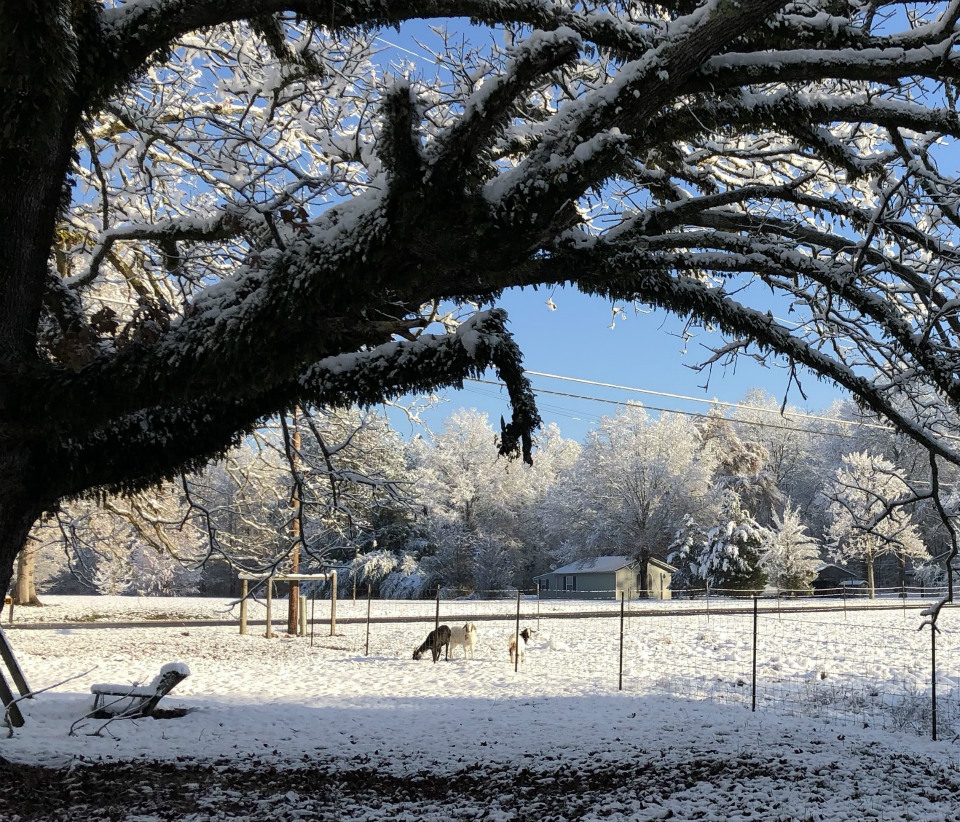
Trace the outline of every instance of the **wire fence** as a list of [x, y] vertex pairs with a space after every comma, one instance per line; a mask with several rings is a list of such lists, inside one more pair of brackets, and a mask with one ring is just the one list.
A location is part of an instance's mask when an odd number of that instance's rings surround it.
[[394, 646], [399, 632], [386, 639], [381, 623], [403, 623], [402, 636], [424, 637], [437, 624], [459, 625], [474, 620], [485, 637], [510, 637], [523, 626], [531, 628], [542, 651], [556, 651], [555, 664], [561, 665], [565, 651], [577, 654], [576, 674], [603, 689], [616, 688], [635, 693], [662, 693], [692, 699], [742, 705], [746, 708], [945, 738], [960, 736], [960, 612], [950, 604], [942, 610], [935, 635], [922, 613], [932, 600], [929, 587], [921, 600], [919, 590], [879, 592], [875, 600], [779, 596], [668, 600], [615, 600], [613, 591], [580, 592], [579, 598], [545, 598], [534, 592], [487, 592], [481, 597], [406, 601], [359, 599], [338, 606], [343, 622], [366, 622], [366, 654], [371, 652], [371, 623], [374, 653], [385, 643]]

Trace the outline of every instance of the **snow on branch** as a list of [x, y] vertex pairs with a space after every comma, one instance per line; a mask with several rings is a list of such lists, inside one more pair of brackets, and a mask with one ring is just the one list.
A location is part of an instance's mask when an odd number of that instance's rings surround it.
[[459, 326], [452, 335], [423, 334], [413, 341], [398, 340], [367, 350], [324, 359], [310, 367], [301, 379], [304, 390], [320, 404], [340, 405], [346, 403], [367, 405], [379, 402], [387, 395], [431, 391], [443, 386], [460, 386], [467, 377], [480, 376], [486, 368], [493, 367], [507, 388], [513, 410], [511, 421], [502, 428], [500, 451], [506, 455], [522, 455], [525, 461], [531, 462], [532, 434], [540, 423], [534, 396], [528, 379], [524, 376], [520, 351], [506, 327], [506, 313], [498, 308], [477, 313]]
[[219, 240], [237, 236], [243, 229], [244, 218], [238, 213], [224, 212], [218, 215], [207, 218], [186, 217], [159, 221], [149, 224], [116, 226], [103, 232], [92, 250], [90, 262], [86, 272], [67, 281], [66, 285], [71, 288], [80, 288], [91, 283], [99, 276], [100, 267], [110, 254], [116, 243], [133, 240], [167, 243], [185, 241]]
[[442, 184], [447, 179], [460, 179], [463, 166], [476, 163], [479, 154], [508, 120], [519, 96], [548, 73], [577, 58], [582, 42], [580, 36], [570, 29], [562, 28], [551, 32], [536, 32], [514, 49], [514, 54], [503, 73], [487, 82], [465, 103], [463, 116], [431, 147], [432, 165], [427, 179], [434, 179]]

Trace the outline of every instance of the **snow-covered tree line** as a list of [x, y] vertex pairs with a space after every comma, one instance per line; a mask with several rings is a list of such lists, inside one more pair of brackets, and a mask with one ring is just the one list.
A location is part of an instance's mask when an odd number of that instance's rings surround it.
[[844, 402], [819, 415], [782, 414], [773, 399], [755, 390], [731, 411], [715, 408], [705, 415], [649, 414], [641, 405], [628, 405], [601, 419], [582, 444], [564, 438], [555, 426], [546, 427], [537, 438], [534, 466], [498, 458], [498, 437], [484, 415], [463, 411], [451, 415], [440, 429], [403, 442], [380, 413], [303, 411], [258, 432], [227, 458], [179, 484], [123, 501], [67, 506], [34, 533], [36, 542], [58, 546], [42, 555], [48, 579], [58, 556], [70, 559], [58, 572], [103, 592], [164, 592], [235, 589], [238, 570], [289, 569], [294, 547], [304, 568], [320, 569], [331, 563], [350, 566], [341, 583], [393, 598], [431, 595], [438, 586], [450, 593], [490, 595], [532, 586], [534, 576], [571, 560], [602, 555], [665, 559], [677, 566], [673, 587], [759, 591], [767, 582], [785, 590], [808, 590], [818, 563], [829, 559], [848, 564], [872, 584], [875, 559], [887, 554], [919, 564], [947, 551], [948, 539], [929, 502], [886, 508], [930, 482], [910, 441]]
[[[235, 452], [266, 421], [300, 408], [370, 407], [409, 393], [428, 393], [493, 368], [506, 385], [511, 408], [498, 434], [500, 451], [529, 459], [540, 416], [499, 299], [507, 288], [567, 284], [617, 302], [657, 306], [724, 333], [715, 361], [744, 355], [781, 363], [800, 383], [810, 372], [847, 388], [863, 408], [893, 423], [916, 445], [934, 486], [960, 458], [951, 436], [960, 404], [960, 214], [957, 179], [943, 147], [960, 137], [956, 103], [960, 11], [954, 2], [876, 4], [859, 0], [711, 0], [657, 3], [578, 0], [369, 0], [348, 4], [311, 0], [25, 0], [0, 13], [0, 589], [6, 589], [36, 522], [83, 497], [146, 492]], [[743, 481], [761, 453], [746, 447], [715, 475], [760, 520], [778, 511], [773, 485]], [[425, 46], [385, 56], [377, 34], [395, 30]], [[637, 496], [629, 528], [656, 529], [657, 511]], [[350, 522], [335, 517], [323, 527], [355, 541]], [[505, 562], [515, 548], [489, 542], [488, 551]], [[290, 502], [310, 483], [302, 473]]]

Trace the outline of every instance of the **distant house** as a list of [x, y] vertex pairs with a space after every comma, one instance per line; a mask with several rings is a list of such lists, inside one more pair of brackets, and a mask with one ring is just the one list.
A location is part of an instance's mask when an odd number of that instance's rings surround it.
[[644, 597], [660, 599], [671, 599], [670, 585], [671, 575], [677, 569], [662, 560], [652, 558], [648, 560], [646, 580], [640, 575], [640, 563], [633, 558], [621, 556], [608, 556], [576, 561], [533, 578], [538, 585], [541, 597], [550, 598], [619, 599], [622, 595], [629, 599]]
[[845, 590], [858, 590], [866, 587], [866, 581], [853, 572], [834, 563], [821, 562], [816, 567], [817, 575], [813, 581], [812, 586], [815, 595], [839, 595]]

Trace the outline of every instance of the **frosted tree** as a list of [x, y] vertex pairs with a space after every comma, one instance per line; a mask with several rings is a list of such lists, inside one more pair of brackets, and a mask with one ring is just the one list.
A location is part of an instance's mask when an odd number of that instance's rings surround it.
[[[437, 582], [465, 591], [495, 583], [497, 587], [506, 587], [505, 573], [482, 566], [489, 560], [499, 566], [505, 561], [502, 552], [509, 553], [510, 583], [519, 564], [521, 544], [516, 537], [522, 510], [527, 507], [528, 479], [543, 472], [537, 469], [497, 459], [498, 439], [485, 414], [470, 410], [456, 412], [444, 421], [442, 430], [433, 434], [431, 440], [420, 438], [411, 445], [414, 467], [412, 478], [417, 495], [425, 510], [428, 535], [437, 555], [427, 564], [437, 576]], [[497, 549], [488, 554], [480, 546]]]
[[101, 500], [80, 500], [63, 504], [54, 515], [39, 522], [31, 532], [32, 544], [40, 546], [44, 554], [66, 558], [62, 571], [73, 575], [80, 585], [107, 593], [139, 593], [147, 595], [194, 593], [197, 589], [200, 567], [207, 548], [206, 535], [188, 515], [181, 489], [169, 482], [158, 488], [124, 497]]
[[716, 460], [704, 452], [697, 427], [687, 416], [667, 414], [653, 420], [640, 405], [631, 405], [601, 419], [597, 428], [590, 432], [577, 461], [565, 474], [549, 494], [545, 524], [548, 532], [563, 538], [567, 548], [567, 559], [604, 555], [624, 555], [638, 558], [642, 566], [638, 571], [646, 578], [646, 561], [652, 556], [663, 556], [679, 521], [684, 514], [698, 511], [708, 494]]
[[767, 574], [761, 563], [763, 552], [770, 538], [770, 531], [758, 524], [748, 512], [743, 509], [740, 498], [735, 491], [728, 489], [723, 492], [717, 523], [706, 532], [703, 547], [699, 553], [697, 575], [708, 582], [712, 588], [746, 594], [759, 593], [766, 584]]
[[818, 541], [809, 536], [797, 510], [788, 505], [782, 515], [774, 514], [773, 525], [764, 548], [760, 565], [767, 574], [769, 582], [780, 590], [795, 593], [805, 593], [811, 591], [811, 585], [817, 574], [817, 567], [821, 560]]
[[832, 519], [828, 532], [829, 543], [835, 557], [841, 561], [860, 561], [864, 565], [870, 597], [875, 595], [874, 566], [876, 559], [885, 554], [894, 554], [899, 558], [910, 557], [921, 558], [927, 556], [927, 550], [904, 504], [915, 496], [894, 465], [885, 459], [865, 452], [856, 452], [845, 457], [827, 494], [830, 500], [829, 509]]
[[817, 415], [803, 412], [776, 399], [760, 389], [752, 389], [739, 402], [739, 407], [731, 410], [729, 415], [741, 437], [754, 441], [766, 450], [764, 469], [781, 495], [806, 516], [813, 516], [818, 510], [815, 501], [821, 496], [824, 476], [832, 474], [838, 464], [838, 443], [846, 443], [850, 428], [838, 430], [834, 424], [817, 419]]
[[721, 409], [714, 407], [700, 426], [700, 437], [703, 449], [715, 464], [713, 482], [719, 492], [730, 488], [755, 513], [761, 512], [763, 521], [768, 522], [776, 505], [781, 502], [782, 497], [774, 476], [767, 469], [769, 454], [764, 445], [752, 439], [753, 431], [741, 438], [733, 423], [725, 418]]
[[[347, 407], [454, 384], [493, 367], [506, 384], [512, 411], [500, 430], [500, 450], [529, 458], [539, 415], [498, 298], [508, 288], [568, 283], [621, 304], [655, 305], [689, 318], [691, 333], [710, 328], [718, 360], [745, 354], [786, 368], [797, 385], [810, 371], [843, 386], [929, 451], [932, 460], [960, 461], [941, 428], [960, 403], [957, 181], [942, 147], [960, 136], [955, 107], [957, 7], [952, 3], [874, 5], [840, 1], [718, 0], [682, 3], [444, 0], [339, 4], [318, 0], [25, 0], [0, 13], [0, 589], [7, 589], [17, 555], [38, 517], [79, 494], [138, 491], [223, 455], [264, 418], [298, 406]], [[380, 28], [408, 28], [428, 19], [459, 37], [414, 30], [431, 53], [390, 67], [373, 45]]]

